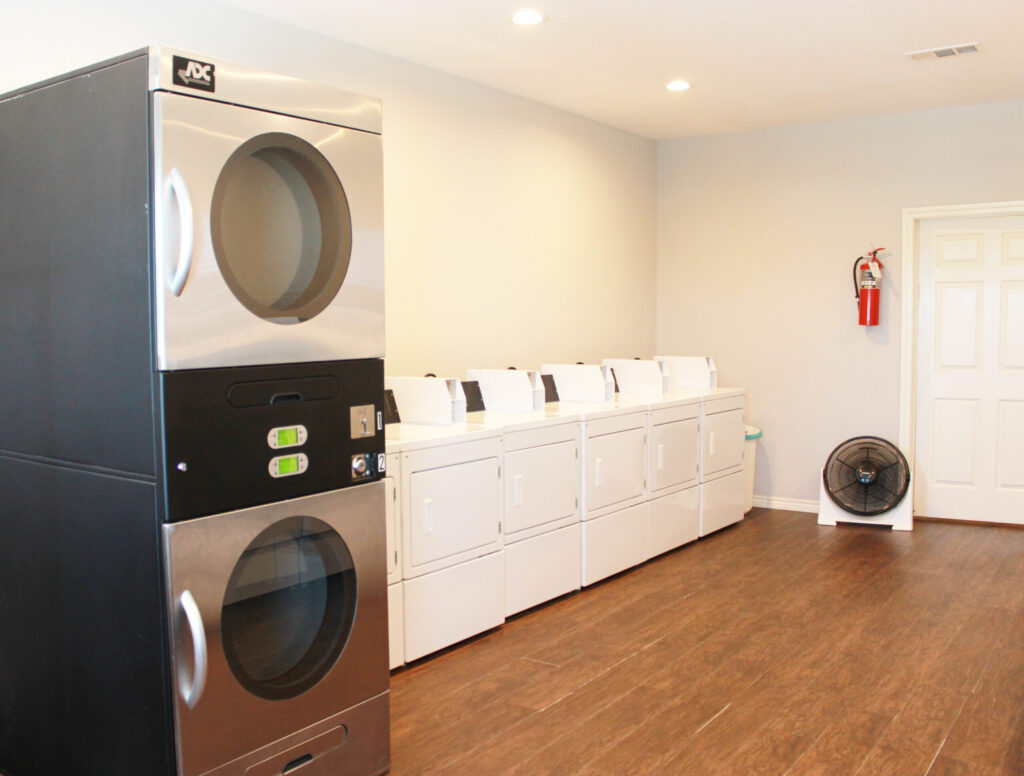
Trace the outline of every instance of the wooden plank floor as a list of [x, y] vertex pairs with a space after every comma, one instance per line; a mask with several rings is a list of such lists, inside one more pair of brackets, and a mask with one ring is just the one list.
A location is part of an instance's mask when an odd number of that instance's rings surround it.
[[500, 629], [395, 673], [392, 678], [392, 775], [527, 776], [595, 776], [700, 774], [821, 776], [1021, 776], [1024, 772], [1024, 531], [1012, 528], [917, 522], [912, 534], [860, 526], [818, 527], [812, 514], [755, 509], [743, 523], [655, 560], [635, 570], [515, 618]]

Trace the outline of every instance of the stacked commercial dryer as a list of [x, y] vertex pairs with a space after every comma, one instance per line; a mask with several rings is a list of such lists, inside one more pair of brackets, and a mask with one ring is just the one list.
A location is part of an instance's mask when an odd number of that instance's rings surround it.
[[388, 769], [388, 675], [382, 407], [383, 297], [381, 110], [379, 101], [208, 58], [154, 47], [0, 97], [0, 177], [4, 189], [0, 237], [0, 550], [0, 770], [11, 776], [179, 776], [301, 773], [378, 774]]

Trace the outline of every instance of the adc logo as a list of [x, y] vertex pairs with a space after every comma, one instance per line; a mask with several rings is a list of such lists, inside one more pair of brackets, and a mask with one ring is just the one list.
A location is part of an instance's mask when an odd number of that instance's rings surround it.
[[200, 90], [211, 92], [215, 91], [215, 65], [174, 55], [173, 60], [173, 75], [172, 80], [174, 84]]

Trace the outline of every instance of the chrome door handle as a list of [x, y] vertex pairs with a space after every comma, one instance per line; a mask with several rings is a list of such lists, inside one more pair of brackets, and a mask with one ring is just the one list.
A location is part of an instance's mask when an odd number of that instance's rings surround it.
[[172, 194], [177, 201], [179, 212], [179, 233], [180, 241], [177, 261], [168, 281], [170, 289], [174, 296], [180, 296], [190, 271], [193, 257], [194, 239], [193, 209], [189, 192], [183, 177], [177, 168], [172, 168], [169, 174], [167, 184], [169, 201]]
[[198, 702], [204, 690], [207, 677], [208, 663], [208, 654], [204, 628], [201, 614], [193, 596], [189, 590], [184, 590], [179, 598], [179, 603], [183, 611], [190, 630], [194, 653], [194, 667], [192, 679], [190, 686], [182, 680], [179, 687], [183, 700], [189, 709], [193, 709]]

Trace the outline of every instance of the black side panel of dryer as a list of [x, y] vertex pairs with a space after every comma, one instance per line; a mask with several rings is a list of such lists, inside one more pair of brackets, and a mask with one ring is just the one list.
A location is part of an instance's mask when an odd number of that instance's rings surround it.
[[332, 490], [375, 480], [382, 476], [385, 448], [383, 424], [384, 396], [382, 359], [353, 360], [164, 372], [158, 375], [164, 448], [165, 519], [172, 522]]
[[0, 490], [4, 518], [0, 538], [0, 772], [13, 776], [170, 776], [175, 773], [163, 613], [166, 607], [161, 590], [161, 566], [154, 483], [0, 456]]
[[0, 393], [0, 450], [34, 457], [88, 464], [108, 469], [152, 476], [155, 472], [152, 417], [150, 279], [150, 242], [147, 59], [138, 57], [41, 87], [29, 88], [0, 101]]

